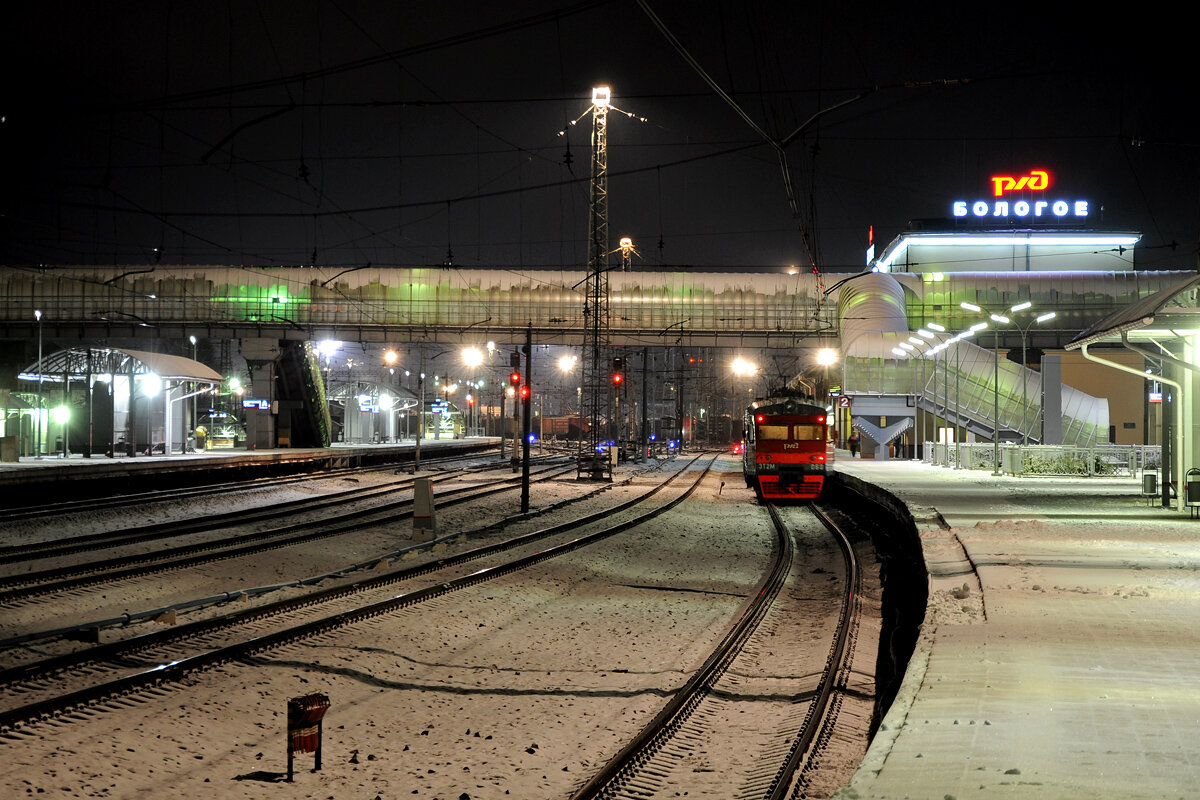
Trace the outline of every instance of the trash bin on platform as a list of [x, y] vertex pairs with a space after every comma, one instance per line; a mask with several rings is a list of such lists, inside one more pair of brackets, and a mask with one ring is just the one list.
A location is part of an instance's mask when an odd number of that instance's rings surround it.
[[1196, 516], [1196, 509], [1200, 507], [1200, 468], [1192, 468], [1187, 471], [1185, 477], [1186, 487], [1185, 504], [1191, 511], [1192, 515]]

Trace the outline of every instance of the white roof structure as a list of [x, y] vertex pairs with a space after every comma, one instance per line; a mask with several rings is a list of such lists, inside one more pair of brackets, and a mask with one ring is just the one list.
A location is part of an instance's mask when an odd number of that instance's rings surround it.
[[19, 374], [18, 379], [28, 381], [61, 382], [66, 379], [73, 381], [86, 380], [88, 376], [111, 374], [154, 374], [165, 380], [192, 381], [217, 385], [224, 379], [221, 375], [204, 364], [186, 357], [143, 351], [104, 347], [87, 348], [75, 347], [47, 354]]
[[878, 272], [978, 272], [1123, 271], [1134, 269], [1134, 247], [1142, 236], [1132, 232], [1071, 231], [1043, 229], [1013, 229], [1009, 230], [979, 230], [907, 231], [891, 241], [871, 267]]

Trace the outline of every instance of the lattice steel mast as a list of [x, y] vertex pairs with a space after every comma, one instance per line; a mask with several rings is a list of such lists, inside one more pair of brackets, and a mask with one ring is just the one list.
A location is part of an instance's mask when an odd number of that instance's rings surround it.
[[601, 466], [598, 452], [610, 415], [610, 391], [605, 366], [609, 353], [609, 332], [610, 326], [608, 265], [609, 251], [607, 164], [607, 117], [612, 93], [608, 87], [593, 88], [592, 104], [592, 118], [589, 244], [584, 313], [585, 329], [582, 394], [583, 414], [589, 425], [586, 441], [591, 445], [579, 457], [579, 471], [610, 473], [607, 466]]

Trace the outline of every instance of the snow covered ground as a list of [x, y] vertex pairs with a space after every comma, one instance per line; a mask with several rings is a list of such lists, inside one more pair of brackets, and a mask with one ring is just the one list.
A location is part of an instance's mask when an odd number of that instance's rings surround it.
[[[1200, 522], [1141, 499], [1133, 479], [1022, 479], [901, 462], [840, 461], [839, 467], [902, 498], [918, 518], [932, 581], [930, 613], [902, 692], [857, 776], [839, 798], [1049, 797], [1060, 798], [1192, 798], [1200, 778], [1200, 670]], [[947, 530], [938, 525], [935, 510], [952, 526]]]
[[[737, 460], [725, 457], [689, 503], [636, 532], [415, 608], [193, 677], [186, 685], [72, 720], [46, 724], [0, 743], [5, 759], [0, 796], [98, 797], [327, 798], [439, 798], [564, 797], [648, 720], [702, 659], [760, 578], [771, 536], [764, 514], [748, 513], [753, 495], [742, 482]], [[286, 769], [284, 730], [287, 698], [316, 691], [328, 693], [333, 705], [325, 721], [324, 769], [311, 773], [311, 755], [298, 755], [296, 784], [278, 786]], [[259, 560], [248, 581], [263, 581], [358, 557], [319, 547]], [[447, 510], [438, 514], [442, 532], [474, 527], [497, 514], [492, 510]], [[535, 507], [592, 487], [573, 480], [533, 488]], [[583, 505], [606, 503], [644, 490], [649, 481], [641, 481]], [[123, 598], [130, 605], [161, 602], [162, 586]], [[234, 577], [227, 565], [206, 578], [215, 586]], [[84, 593], [75, 614], [98, 615]]]

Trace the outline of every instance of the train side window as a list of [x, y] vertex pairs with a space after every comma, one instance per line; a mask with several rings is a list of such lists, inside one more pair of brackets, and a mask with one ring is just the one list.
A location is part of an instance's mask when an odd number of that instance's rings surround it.
[[798, 424], [794, 426], [794, 439], [797, 441], [821, 441], [825, 439], [825, 426], [818, 424]]
[[779, 425], [759, 424], [756, 426], [757, 432], [757, 438], [761, 440], [780, 440], [785, 441], [789, 439], [789, 425]]

